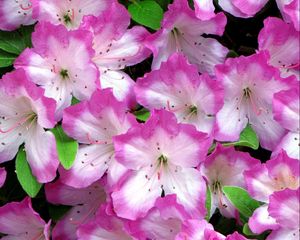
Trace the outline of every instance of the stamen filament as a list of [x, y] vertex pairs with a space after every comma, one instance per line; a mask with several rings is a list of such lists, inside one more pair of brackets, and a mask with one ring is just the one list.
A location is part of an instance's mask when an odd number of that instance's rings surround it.
[[300, 66], [300, 63], [295, 63], [297, 64], [292, 64], [288, 66], [281, 66], [281, 68], [286, 69], [292, 69], [296, 68]]
[[4, 130], [0, 129], [0, 133], [8, 133], [12, 131], [18, 127], [22, 125], [31, 118], [32, 118], [33, 114], [32, 114], [28, 116], [24, 118], [23, 118], [17, 122], [12, 126], [8, 129], [6, 130]]
[[74, 9], [71, 9], [72, 12], [71, 19], [73, 22], [75, 17], [75, 13]]

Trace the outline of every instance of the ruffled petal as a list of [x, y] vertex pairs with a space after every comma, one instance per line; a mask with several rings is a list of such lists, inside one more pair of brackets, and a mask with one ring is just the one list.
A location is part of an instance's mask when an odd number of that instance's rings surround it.
[[209, 0], [194, 0], [194, 3], [196, 14], [197, 17], [202, 20], [208, 20], [215, 16], [214, 9], [215, 11], [215, 8], [213, 4], [213, 1]]
[[269, 215], [268, 209], [268, 205], [266, 204], [256, 209], [253, 214], [249, 219], [249, 221], [248, 223], [250, 228], [252, 232], [256, 234], [260, 234], [267, 230], [273, 230], [278, 228], [279, 226], [276, 222], [276, 220]]
[[260, 32], [258, 37], [259, 49], [262, 50], [267, 50], [270, 54], [270, 63], [274, 66], [279, 68], [281, 72], [281, 77], [286, 77], [292, 75], [296, 76], [299, 80], [299, 74], [300, 50], [298, 42], [299, 42], [299, 37], [298, 33], [291, 24], [286, 23], [279, 18], [269, 17], [264, 22], [264, 28]]
[[279, 225], [284, 228], [291, 229], [295, 229], [295, 230], [299, 228], [300, 220], [299, 216], [300, 206], [299, 200], [300, 196], [300, 192], [299, 187], [297, 190], [285, 189], [285, 190], [273, 193], [270, 197], [270, 201], [268, 209], [270, 216], [274, 218]]
[[134, 107], [136, 103], [135, 95], [133, 90], [135, 83], [128, 74], [124, 73], [123, 71], [107, 70], [103, 70], [102, 69], [100, 78], [101, 86], [102, 89], [108, 88], [112, 88], [114, 96], [115, 96], [117, 100], [124, 102], [130, 107]]
[[156, 177], [150, 180], [144, 176], [151, 176], [151, 169], [145, 169], [131, 174], [127, 179], [128, 179], [121, 188], [120, 190], [112, 193], [113, 206], [115, 211], [118, 216], [124, 218], [132, 220], [136, 220], [137, 218], [142, 217], [146, 215], [147, 211], [153, 207], [156, 200], [161, 194], [162, 190], [159, 182]]
[[79, 147], [78, 152], [73, 165], [69, 170], [60, 169], [60, 177], [62, 182], [70, 186], [78, 188], [82, 188], [86, 187], [90, 185], [94, 182], [101, 178], [108, 168], [109, 161], [113, 161], [114, 155], [114, 150], [112, 145], [94, 145], [83, 145]]
[[22, 25], [30, 25], [35, 23], [35, 20], [32, 19], [32, 5], [30, 0], [24, 0], [20, 3], [15, 1], [5, 0], [4, 0], [0, 2], [0, 29], [6, 31], [10, 31], [14, 30], [18, 28]]
[[31, 168], [32, 172], [37, 178], [39, 182], [43, 183], [52, 181], [56, 176], [56, 171], [58, 167], [59, 163], [56, 147], [56, 143], [55, 138], [52, 132], [46, 131], [40, 126], [34, 124], [30, 129], [29, 137], [25, 140], [25, 148], [27, 156], [27, 160]]
[[300, 151], [299, 146], [300, 143], [299, 132], [288, 132], [282, 139], [278, 146], [276, 148], [272, 153], [272, 156], [276, 156], [278, 154], [282, 151], [282, 149], [286, 151], [287, 155], [291, 158], [298, 159], [299, 161], [300, 157]]
[[43, 237], [47, 240], [50, 239], [44, 235], [44, 228], [46, 224], [42, 218], [32, 209], [31, 202], [30, 198], [26, 197], [23, 201], [19, 202], [12, 202], [5, 205], [0, 208], [0, 232], [9, 235], [7, 239], [33, 239]]

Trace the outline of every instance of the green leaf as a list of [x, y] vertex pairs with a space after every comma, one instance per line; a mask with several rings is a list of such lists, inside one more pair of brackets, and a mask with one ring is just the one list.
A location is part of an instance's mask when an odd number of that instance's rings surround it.
[[74, 105], [80, 102], [77, 98], [73, 97], [72, 96], [71, 105]]
[[143, 109], [134, 112], [134, 114], [138, 120], [145, 122], [149, 118], [150, 114], [150, 112], [145, 108], [141, 108]]
[[223, 191], [225, 195], [229, 200], [238, 210], [241, 214], [248, 218], [251, 217], [255, 209], [261, 206], [260, 202], [257, 201], [251, 198], [247, 191], [244, 189], [239, 187], [229, 186], [223, 186]]
[[248, 223], [245, 223], [243, 226], [243, 234], [247, 235], [248, 236], [255, 236], [256, 234], [252, 232], [250, 228], [249, 227]]
[[7, 67], [12, 65], [14, 61], [17, 56], [13, 54], [9, 53], [6, 52], [0, 49], [0, 67]]
[[207, 212], [207, 213], [205, 218], [208, 222], [210, 218], [210, 214], [212, 202], [212, 195], [209, 185], [207, 187], [206, 196], [206, 200], [205, 204]]
[[16, 172], [18, 180], [20, 183], [25, 192], [32, 198], [33, 198], [37, 195], [40, 190], [42, 186], [43, 185], [38, 182], [37, 183], [36, 177], [32, 175], [32, 173], [29, 165], [26, 158], [26, 154], [23, 148], [20, 148], [16, 158]]
[[255, 150], [257, 150], [259, 146], [259, 142], [257, 136], [255, 132], [251, 127], [249, 124], [248, 124], [245, 129], [241, 132], [239, 141], [235, 142], [225, 143], [222, 145], [227, 146], [242, 146], [249, 147]]
[[70, 169], [72, 166], [76, 156], [78, 149], [78, 142], [75, 140], [67, 136], [60, 125], [59, 125], [51, 130], [55, 136], [57, 149], [59, 159], [62, 165], [65, 169]]
[[15, 31], [8, 31], [10, 32], [4, 31], [0, 31], [0, 49], [6, 52], [18, 55], [27, 47], [31, 47], [31, 34], [33, 30], [33, 26], [25, 26]]
[[138, 1], [134, 0], [133, 3], [128, 6], [128, 10], [133, 20], [140, 24], [141, 24], [150, 28], [156, 30], [160, 28], [160, 24], [163, 17], [163, 10], [160, 5], [156, 2], [152, 0], [150, 0]]

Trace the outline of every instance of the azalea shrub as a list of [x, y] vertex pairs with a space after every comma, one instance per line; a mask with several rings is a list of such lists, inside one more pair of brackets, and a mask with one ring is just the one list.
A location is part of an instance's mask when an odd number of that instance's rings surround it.
[[125, 239], [150, 240], [243, 240], [247, 239], [270, 240], [298, 240], [300, 227], [299, 186], [300, 155], [299, 96], [300, 65], [299, 38], [299, 0], [293, 0], [172, 0], [1, 0], [0, 6], [0, 238], [22, 240], [121, 240]]

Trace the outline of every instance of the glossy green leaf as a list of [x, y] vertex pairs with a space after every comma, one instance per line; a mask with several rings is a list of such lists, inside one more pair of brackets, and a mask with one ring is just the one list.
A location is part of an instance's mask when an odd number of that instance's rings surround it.
[[143, 108], [142, 109], [134, 112], [134, 114], [138, 120], [143, 121], [143, 122], [147, 121], [150, 116], [150, 113], [147, 109]]
[[160, 5], [156, 2], [152, 0], [148, 0], [140, 1], [134, 0], [133, 3], [128, 6], [128, 10], [133, 20], [140, 24], [148, 27], [152, 29], [156, 30], [160, 28], [160, 24], [163, 17], [163, 10]]
[[259, 146], [259, 141], [257, 136], [255, 132], [251, 127], [249, 124], [248, 124], [245, 129], [241, 132], [239, 141], [235, 142], [225, 143], [222, 144], [225, 146], [242, 146], [249, 147], [255, 150], [257, 150]]
[[42, 186], [43, 185], [38, 182], [37, 183], [36, 177], [32, 175], [32, 173], [29, 165], [26, 158], [26, 154], [23, 148], [21, 148], [18, 153], [16, 159], [16, 174], [19, 182], [22, 187], [27, 194], [32, 198], [36, 196], [40, 190]]
[[33, 30], [33, 26], [24, 26], [17, 30], [13, 31], [0, 31], [0, 49], [6, 52], [18, 55], [27, 47], [31, 47], [31, 34]]
[[242, 188], [238, 187], [230, 186], [223, 186], [223, 191], [225, 195], [229, 200], [238, 210], [241, 214], [248, 218], [252, 215], [255, 209], [261, 206], [260, 202], [257, 201], [250, 197], [250, 196], [246, 190]]
[[0, 49], [0, 67], [7, 67], [12, 65], [14, 61], [17, 56], [13, 54], [6, 52]]
[[78, 149], [78, 142], [75, 140], [66, 135], [61, 126], [59, 125], [51, 130], [55, 136], [57, 149], [59, 159], [62, 165], [65, 169], [70, 169], [72, 166], [74, 162]]

